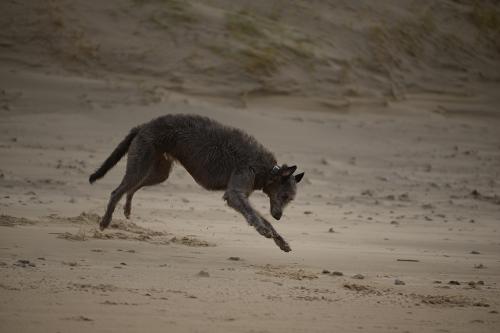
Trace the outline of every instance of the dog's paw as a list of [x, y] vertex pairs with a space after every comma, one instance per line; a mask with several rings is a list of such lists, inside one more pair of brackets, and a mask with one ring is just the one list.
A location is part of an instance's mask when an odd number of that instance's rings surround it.
[[291, 247], [289, 245], [282, 237], [278, 235], [273, 238], [275, 242], [278, 246], [279, 248], [285, 252], [289, 252], [291, 251]]
[[108, 227], [109, 223], [109, 221], [101, 220], [99, 224], [99, 229], [102, 231]]

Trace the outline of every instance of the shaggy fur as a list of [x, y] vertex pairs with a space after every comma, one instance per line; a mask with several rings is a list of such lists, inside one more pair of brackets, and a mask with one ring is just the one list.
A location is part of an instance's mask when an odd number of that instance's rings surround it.
[[135, 192], [142, 187], [161, 183], [168, 178], [174, 161], [179, 161], [198, 184], [208, 190], [225, 190], [224, 198], [230, 207], [241, 213], [250, 225], [254, 226], [259, 233], [268, 238], [272, 238], [283, 251], [287, 252], [291, 250], [288, 244], [262, 215], [252, 208], [248, 200], [249, 195], [255, 190], [261, 190], [269, 196], [272, 216], [277, 219], [281, 218], [284, 207], [295, 197], [296, 185], [303, 177], [303, 173], [293, 176], [297, 167], [284, 165], [278, 168], [274, 155], [252, 137], [240, 130], [226, 126], [208, 118], [194, 115], [166, 115], [134, 128], [115, 149], [98, 170], [89, 177], [90, 184], [101, 178], [128, 152], [128, 157], [125, 175], [121, 183], [112, 193], [105, 213], [100, 223], [101, 230], [109, 225], [117, 202], [126, 194], [126, 202], [123, 212], [128, 219], [130, 215], [132, 198]]

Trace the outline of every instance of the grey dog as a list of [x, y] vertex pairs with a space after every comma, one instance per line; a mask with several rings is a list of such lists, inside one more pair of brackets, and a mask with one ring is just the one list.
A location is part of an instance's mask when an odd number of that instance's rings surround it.
[[297, 167], [284, 165], [278, 166], [274, 155], [252, 137], [241, 130], [223, 125], [207, 117], [180, 114], [176, 115], [165, 115], [133, 128], [130, 132], [105, 161], [99, 169], [89, 177], [90, 184], [103, 177], [124, 155], [128, 153], [126, 172], [120, 184], [112, 193], [105, 213], [100, 222], [101, 231], [110, 224], [117, 203], [126, 193], [126, 203], [124, 207], [124, 215], [129, 218], [131, 210], [131, 203], [134, 193], [142, 187], [158, 184], [167, 179], [174, 161], [179, 161], [198, 184], [208, 190], [225, 190], [224, 197], [230, 207], [241, 213], [249, 224], [254, 227], [262, 235], [273, 240], [285, 252], [291, 251], [289, 244], [282, 238], [268, 221], [249, 204], [248, 197], [255, 190], [262, 190], [269, 197], [271, 214], [277, 221], [281, 218], [284, 208], [296, 195], [296, 184], [300, 182], [304, 173], [294, 175]]

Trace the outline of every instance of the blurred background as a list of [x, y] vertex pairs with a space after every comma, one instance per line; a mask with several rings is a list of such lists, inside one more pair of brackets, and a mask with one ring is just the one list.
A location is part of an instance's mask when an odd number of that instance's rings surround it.
[[409, 99], [424, 103], [429, 101], [424, 97], [446, 95], [471, 100], [489, 100], [498, 97], [496, 86], [500, 76], [499, 53], [500, 20], [497, 1], [355, 1], [297, 1], [275, 0], [265, 1], [197, 0], [114, 0], [105, 2], [52, 0], [48, 1], [3, 1], [0, 20], [2, 60], [33, 67], [49, 66], [53, 70], [90, 77], [131, 82], [138, 87], [137, 95], [127, 102], [142, 99], [149, 103], [160, 101], [167, 90], [194, 95], [229, 100], [243, 107], [255, 99], [270, 97], [288, 97], [326, 109], [347, 110], [358, 105], [376, 107]]

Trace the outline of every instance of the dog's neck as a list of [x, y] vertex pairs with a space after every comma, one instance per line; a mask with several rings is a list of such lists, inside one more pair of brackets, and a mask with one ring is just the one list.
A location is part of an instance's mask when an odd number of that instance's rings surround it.
[[254, 185], [254, 190], [264, 190], [265, 186], [269, 184], [273, 176], [273, 170], [276, 166], [275, 164], [271, 166], [263, 166], [259, 168], [252, 167], [252, 171], [253, 170], [255, 174]]

